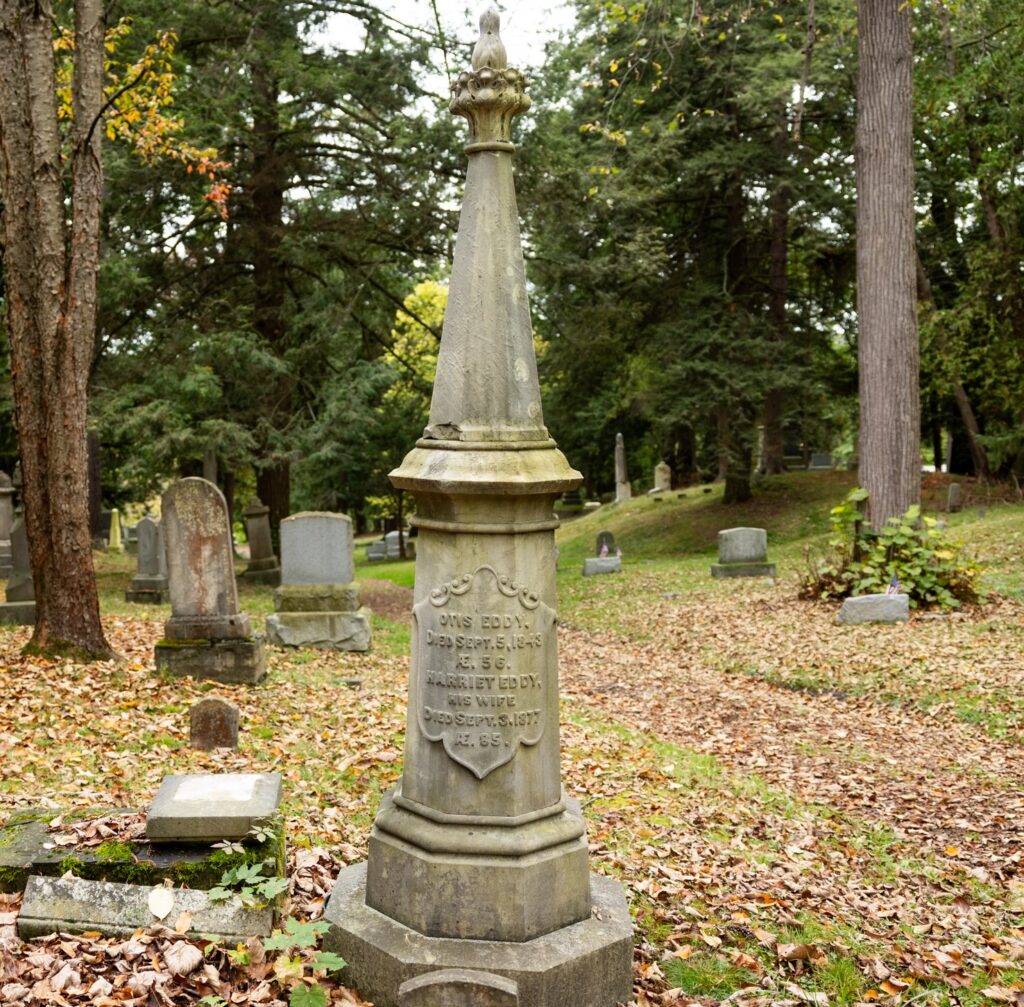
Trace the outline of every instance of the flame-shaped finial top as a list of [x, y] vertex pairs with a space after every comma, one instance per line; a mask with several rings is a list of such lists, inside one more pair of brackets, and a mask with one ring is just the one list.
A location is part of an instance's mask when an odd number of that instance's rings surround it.
[[474, 48], [472, 56], [472, 68], [478, 70], [485, 66], [497, 69], [503, 69], [507, 67], [507, 53], [499, 35], [500, 19], [497, 10], [492, 7], [487, 10], [481, 15], [480, 22], [481, 35]]

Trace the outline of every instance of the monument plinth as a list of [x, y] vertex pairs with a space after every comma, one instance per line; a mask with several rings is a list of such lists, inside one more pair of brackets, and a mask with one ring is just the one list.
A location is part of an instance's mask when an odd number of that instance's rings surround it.
[[554, 500], [583, 481], [552, 441], [543, 421], [512, 172], [511, 118], [530, 107], [522, 74], [507, 66], [494, 11], [484, 15], [471, 69], [453, 82], [450, 110], [470, 120], [469, 165], [428, 427], [390, 480], [414, 495], [418, 530], [412, 652], [404, 770], [400, 784], [383, 798], [370, 838], [368, 861], [342, 871], [325, 916], [333, 926], [324, 943], [346, 959], [355, 988], [380, 1007], [427, 1003], [476, 1003], [482, 989], [521, 1007], [612, 1007], [631, 998], [632, 925], [620, 885], [588, 873], [585, 828], [579, 805], [563, 796], [560, 775], [555, 593]]

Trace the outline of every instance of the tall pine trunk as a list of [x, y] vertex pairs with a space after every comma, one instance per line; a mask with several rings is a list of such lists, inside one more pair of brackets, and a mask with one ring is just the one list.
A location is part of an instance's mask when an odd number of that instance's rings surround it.
[[870, 522], [876, 530], [920, 500], [920, 415], [913, 187], [911, 6], [903, 0], [858, 0], [859, 56], [856, 139], [857, 227], [857, 295], [860, 413], [860, 481], [869, 494]]
[[[771, 141], [776, 162], [775, 184], [769, 199], [769, 209], [771, 217], [771, 235], [769, 253], [769, 296], [768, 313], [774, 342], [778, 344], [776, 358], [784, 357], [789, 335], [787, 306], [788, 286], [788, 218], [790, 206], [789, 186], [785, 176], [786, 154], [789, 140], [785, 108], [777, 116], [777, 129]], [[761, 472], [767, 476], [785, 473], [783, 423], [785, 412], [785, 393], [780, 382], [767, 391], [763, 405], [764, 438], [760, 466]]]
[[107, 657], [112, 653], [102, 631], [91, 547], [86, 417], [88, 379], [94, 349], [102, 176], [100, 149], [104, 62], [104, 22], [102, 0], [77, 0], [74, 9], [76, 41], [72, 96], [74, 116], [70, 159], [72, 199], [70, 221], [66, 224], [64, 184], [56, 104], [52, 0], [0, 0], [0, 154], [2, 160], [4, 203], [3, 226], [5, 293], [15, 416], [22, 466], [23, 496], [36, 595], [36, 626], [29, 648], [50, 653], [72, 650], [83, 656]]

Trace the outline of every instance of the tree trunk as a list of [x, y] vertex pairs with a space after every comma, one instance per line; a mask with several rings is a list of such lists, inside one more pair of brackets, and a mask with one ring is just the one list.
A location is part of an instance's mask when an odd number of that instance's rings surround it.
[[275, 549], [279, 549], [279, 532], [280, 522], [290, 514], [290, 463], [286, 460], [279, 460], [258, 470], [256, 484], [258, 498], [270, 509], [269, 517]]
[[70, 151], [72, 201], [70, 223], [66, 226], [60, 138], [56, 109], [51, 0], [0, 0], [0, 145], [4, 195], [3, 234], [8, 338], [10, 342], [14, 408], [22, 464], [24, 509], [36, 592], [36, 627], [28, 648], [49, 654], [73, 650], [81, 656], [108, 657], [112, 652], [103, 634], [91, 549], [86, 414], [88, 377], [94, 348], [102, 170], [100, 152], [105, 22], [101, 0], [80, 0], [75, 5], [76, 48], [72, 92], [74, 115]]
[[856, 137], [857, 226], [857, 297], [860, 409], [860, 481], [869, 494], [870, 522], [876, 530], [920, 500], [920, 417], [913, 189], [911, 8], [901, 0], [858, 0], [859, 58]]
[[89, 511], [90, 535], [93, 541], [99, 538], [102, 533], [102, 487], [101, 448], [99, 434], [95, 432], [89, 432], [87, 440], [89, 495]]
[[[788, 217], [790, 205], [789, 188], [784, 176], [784, 170], [788, 140], [786, 113], [784, 108], [779, 115], [777, 128], [772, 141], [776, 162], [775, 186], [769, 200], [772, 226], [769, 254], [769, 296], [768, 313], [772, 329], [772, 340], [782, 349], [789, 337], [787, 306], [788, 284]], [[783, 429], [785, 393], [779, 384], [766, 393], [763, 405], [764, 438], [760, 469], [764, 475], [776, 475], [785, 472]], [[813, 18], [813, 3], [810, 12]]]

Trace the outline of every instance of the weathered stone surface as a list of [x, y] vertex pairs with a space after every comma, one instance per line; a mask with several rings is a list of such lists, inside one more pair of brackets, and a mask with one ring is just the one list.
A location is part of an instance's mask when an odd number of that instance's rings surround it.
[[585, 558], [583, 569], [583, 576], [588, 576], [601, 575], [615, 573], [620, 573], [622, 569], [621, 560], [620, 556], [604, 556], [606, 557]]
[[168, 915], [159, 920], [151, 911], [148, 902], [152, 887], [79, 879], [32, 876], [28, 881], [17, 924], [19, 935], [24, 941], [56, 932], [78, 933], [96, 930], [106, 936], [128, 936], [138, 930], [161, 924], [172, 928], [183, 911], [191, 914], [190, 933], [216, 935], [231, 941], [242, 941], [252, 936], [269, 937], [273, 924], [272, 908], [254, 909], [244, 906], [237, 896], [215, 903], [211, 902], [206, 892], [190, 889], [173, 889], [174, 903]]
[[280, 583], [281, 569], [274, 551], [269, 518], [269, 509], [257, 498], [252, 500], [244, 512], [247, 539], [249, 547], [249, 560], [246, 569], [242, 575], [246, 580], [273, 585]]
[[615, 502], [618, 503], [630, 499], [632, 495], [631, 485], [629, 481], [625, 453], [624, 439], [622, 433], [617, 433], [615, 445], [615, 479], [616, 483], [615, 494]]
[[517, 985], [514, 981], [491, 973], [460, 968], [438, 970], [426, 973], [404, 982], [398, 990], [398, 999], [401, 1007], [516, 1007], [520, 1004]]
[[749, 563], [764, 563], [767, 559], [767, 531], [759, 528], [740, 528], [721, 530], [718, 536], [718, 560], [720, 564]]
[[763, 562], [759, 563], [752, 562], [748, 563], [713, 564], [711, 568], [713, 578], [766, 577], [775, 578], [777, 573], [775, 564]]
[[381, 540], [373, 542], [367, 544], [365, 548], [366, 558], [369, 562], [384, 560], [387, 558], [387, 545], [385, 541]]
[[[34, 584], [24, 517], [20, 515], [14, 521], [11, 533], [12, 559], [13, 569], [6, 585], [5, 598], [6, 602], [34, 602]], [[34, 623], [34, 610], [32, 620]]]
[[236, 749], [238, 745], [240, 715], [238, 707], [219, 697], [210, 697], [195, 704], [190, 711], [190, 744], [192, 748], [208, 751], [220, 748]]
[[160, 521], [147, 515], [136, 524], [137, 552], [137, 573], [133, 578], [126, 593], [126, 601], [160, 605], [169, 599], [167, 567], [162, 527]]
[[[24, 890], [28, 877], [35, 874], [58, 878], [68, 872], [85, 879], [148, 885], [162, 884], [165, 880], [203, 890], [219, 885], [225, 868], [244, 863], [262, 863], [267, 876], [277, 873], [284, 856], [283, 833], [277, 832], [264, 843], [248, 845], [244, 854], [227, 854], [204, 845], [173, 843], [151, 843], [146, 840], [115, 841], [98, 845], [56, 845], [47, 825], [59, 813], [52, 809], [28, 809], [8, 813], [0, 837], [0, 892], [19, 892]], [[122, 809], [82, 815], [87, 818], [134, 816], [135, 811]]]
[[162, 522], [165, 539], [172, 615], [165, 625], [167, 640], [209, 640], [238, 639], [251, 636], [249, 617], [240, 612], [234, 570], [234, 561], [226, 503], [218, 487], [200, 478], [187, 478], [174, 483], [162, 496]]
[[146, 831], [148, 839], [155, 842], [210, 842], [244, 839], [254, 826], [272, 820], [279, 813], [282, 791], [282, 779], [280, 773], [249, 773], [245, 774], [217, 774], [171, 775], [165, 777], [147, 814]]
[[409, 979], [441, 969], [469, 969], [503, 976], [516, 983], [520, 1004], [535, 1007], [608, 1007], [631, 1000], [632, 925], [622, 886], [612, 879], [591, 874], [589, 889], [593, 912], [582, 921], [524, 942], [425, 937], [365, 905], [365, 863], [342, 869], [324, 915], [332, 927], [324, 938], [324, 947], [341, 955], [350, 964], [343, 978], [378, 1007], [406, 1007], [399, 998], [399, 989]]
[[662, 461], [655, 466], [654, 473], [654, 492], [665, 492], [671, 490], [672, 474], [671, 468], [666, 462]]
[[604, 530], [599, 532], [596, 538], [595, 555], [600, 557], [602, 549], [606, 548], [608, 552], [614, 551], [616, 546], [615, 535], [610, 531]]
[[886, 623], [907, 622], [909, 618], [909, 597], [904, 594], [874, 594], [845, 599], [836, 619], [837, 623], [847, 625], [867, 623]]
[[266, 617], [266, 634], [271, 643], [280, 646], [313, 647], [330, 648], [347, 651], [362, 652], [370, 649], [372, 638], [371, 626], [367, 609], [361, 608], [354, 612], [338, 611], [279, 612]]
[[358, 587], [354, 584], [284, 584], [274, 591], [274, 607], [276, 612], [357, 612], [360, 608]]
[[958, 483], [951, 483], [948, 489], [947, 506], [947, 512], [952, 513], [960, 512], [962, 508], [962, 486]]
[[834, 468], [834, 463], [831, 454], [826, 452], [820, 453], [812, 453], [808, 468], [811, 470], [830, 470]]
[[280, 531], [282, 552], [282, 585], [348, 585], [354, 578], [352, 519], [343, 514], [327, 512], [301, 512], [281, 521]]
[[267, 672], [264, 642], [262, 638], [244, 639], [204, 639], [188, 640], [166, 639], [158, 642], [153, 650], [156, 671], [176, 677], [190, 676], [225, 683], [255, 684], [263, 679]]
[[0, 624], [9, 625], [34, 625], [36, 621], [36, 605], [34, 601], [24, 601], [22, 602], [7, 602], [0, 605]]

